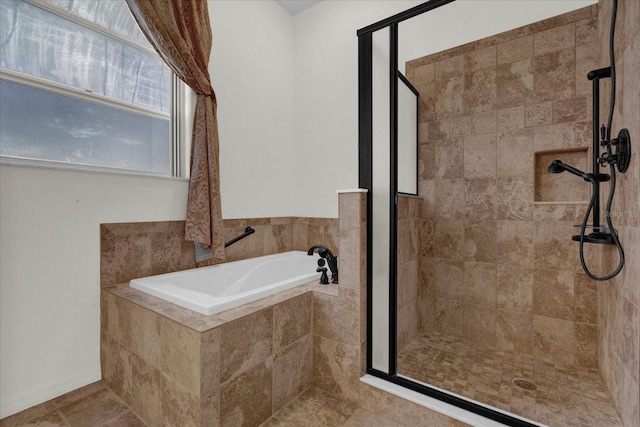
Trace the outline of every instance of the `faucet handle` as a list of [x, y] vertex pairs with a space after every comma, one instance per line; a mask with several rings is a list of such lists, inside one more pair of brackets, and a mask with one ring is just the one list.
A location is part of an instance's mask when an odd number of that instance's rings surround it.
[[327, 267], [324, 267], [325, 263], [324, 259], [321, 258], [317, 260], [318, 267], [315, 271], [321, 273], [320, 284], [325, 285], [329, 284], [329, 282], [327, 272]]

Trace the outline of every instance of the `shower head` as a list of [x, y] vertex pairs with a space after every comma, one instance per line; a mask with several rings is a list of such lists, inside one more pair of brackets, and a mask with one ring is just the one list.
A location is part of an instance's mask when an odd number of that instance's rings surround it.
[[568, 165], [565, 164], [560, 160], [557, 159], [552, 161], [552, 162], [546, 170], [550, 173], [559, 173], [567, 171], [588, 181], [593, 181], [594, 177]]
[[560, 173], [565, 171], [566, 169], [562, 166], [565, 166], [563, 162], [557, 159], [552, 161], [552, 163], [548, 166], [547, 171], [550, 173]]

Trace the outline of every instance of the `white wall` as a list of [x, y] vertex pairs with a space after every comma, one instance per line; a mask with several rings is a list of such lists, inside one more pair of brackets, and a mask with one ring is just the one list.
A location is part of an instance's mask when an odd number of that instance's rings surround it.
[[[0, 166], [0, 418], [4, 417], [99, 379], [99, 224], [113, 222], [184, 220], [188, 183], [178, 180], [7, 166]], [[223, 214], [225, 218], [291, 215], [292, 195], [292, 17], [273, 1], [236, 2], [210, 2], [214, 42], [210, 69], [219, 104]]]
[[213, 30], [213, 46], [210, 64], [211, 76], [218, 100], [218, 115], [220, 143], [220, 162], [223, 218], [263, 217], [291, 215], [293, 199], [292, 142], [293, 87], [293, 20], [291, 15], [273, 1], [255, 0], [251, 1], [210, 1], [210, 18]]
[[294, 21], [294, 165], [294, 175], [299, 183], [294, 189], [294, 215], [304, 216], [337, 217], [338, 211], [335, 189], [358, 188], [358, 43], [356, 31], [361, 28], [420, 3], [420, 1], [363, 1], [344, 0], [340, 1], [324, 1], [297, 15]]
[[[356, 188], [358, 183], [357, 74], [357, 30], [385, 18], [419, 4], [424, 1], [382, 1], [343, 0], [339, 1], [324, 1], [297, 15], [294, 22], [294, 175], [299, 183], [294, 189], [294, 215], [332, 217], [337, 216], [337, 202], [334, 189]], [[595, 3], [598, 0], [520, 0], [516, 1], [490, 0], [459, 0], [399, 25], [400, 64], [407, 60], [443, 50]]]
[[[250, 1], [211, 1], [210, 6], [214, 40], [210, 71], [219, 100], [223, 216], [227, 218], [277, 216], [337, 217], [336, 189], [357, 187], [357, 29], [419, 3], [415, 1], [325, 1], [292, 18], [272, 1]], [[106, 222], [158, 221], [184, 219], [187, 186], [185, 181], [54, 170], [0, 166], [0, 418], [98, 379], [99, 374], [99, 224]], [[579, 2], [570, 1], [574, 8], [585, 5]]]
[[5, 166], [0, 166], [0, 390], [2, 417], [99, 379], [99, 224], [105, 222], [121, 222], [184, 219], [187, 184], [183, 181]]

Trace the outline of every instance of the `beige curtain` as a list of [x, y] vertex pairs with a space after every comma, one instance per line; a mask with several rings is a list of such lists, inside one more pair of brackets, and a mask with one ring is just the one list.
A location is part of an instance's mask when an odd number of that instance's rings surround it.
[[185, 239], [200, 242], [202, 246], [210, 248], [214, 259], [222, 261], [224, 257], [223, 224], [222, 219], [219, 178], [219, 152], [218, 129], [216, 115], [216, 98], [212, 87], [208, 70], [208, 65], [212, 42], [212, 35], [206, 0], [126, 0], [131, 12], [149, 41], [175, 74], [198, 94], [194, 118], [191, 157], [191, 172], [187, 207]]

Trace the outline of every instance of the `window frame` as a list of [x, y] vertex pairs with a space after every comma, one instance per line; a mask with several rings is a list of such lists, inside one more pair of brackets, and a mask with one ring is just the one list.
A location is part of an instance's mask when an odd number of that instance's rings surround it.
[[[168, 178], [188, 179], [190, 170], [190, 156], [192, 128], [196, 98], [196, 93], [171, 71], [170, 98], [170, 112], [166, 113], [157, 110], [107, 96], [0, 67], [0, 79], [38, 89], [145, 116], [169, 121], [170, 165], [167, 173], [70, 162], [5, 155], [0, 154], [0, 165], [34, 167], [112, 173], [126, 175], [135, 175]], [[153, 48], [145, 46], [97, 24], [40, 0], [21, 0], [42, 9], [139, 50], [159, 56]]]

